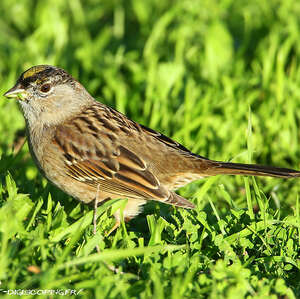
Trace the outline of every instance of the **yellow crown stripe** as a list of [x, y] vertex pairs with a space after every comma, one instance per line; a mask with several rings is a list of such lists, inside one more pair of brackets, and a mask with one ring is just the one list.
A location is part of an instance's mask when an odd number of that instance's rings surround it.
[[23, 79], [29, 78], [30, 77], [46, 69], [46, 66], [40, 65], [41, 66], [36, 66], [31, 68], [23, 74]]

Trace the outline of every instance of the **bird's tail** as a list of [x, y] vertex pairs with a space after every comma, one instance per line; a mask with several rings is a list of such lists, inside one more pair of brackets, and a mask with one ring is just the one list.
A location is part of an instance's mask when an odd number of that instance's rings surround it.
[[[285, 168], [281, 168], [270, 166], [259, 165], [253, 164], [245, 164], [225, 162], [221, 162], [209, 160], [200, 160], [198, 166], [197, 177], [193, 176], [192, 178], [188, 176], [185, 182], [192, 181], [196, 179], [200, 179], [202, 177], [218, 175], [224, 174], [229, 175], [241, 175], [260, 176], [264, 176], [286, 178], [291, 178], [300, 177], [300, 171]], [[192, 203], [187, 200], [174, 192], [170, 192], [170, 195], [168, 199], [163, 202], [165, 203], [185, 208], [192, 209], [195, 207]], [[178, 188], [177, 184], [174, 188], [174, 190]]]
[[277, 177], [286, 178], [291, 178], [300, 177], [300, 171], [285, 168], [281, 168], [270, 166], [259, 165], [253, 164], [245, 164], [225, 162], [218, 162], [212, 161], [214, 166], [208, 168], [205, 172], [205, 174], [210, 175], [226, 174], [229, 175], [239, 175], [262, 176]]

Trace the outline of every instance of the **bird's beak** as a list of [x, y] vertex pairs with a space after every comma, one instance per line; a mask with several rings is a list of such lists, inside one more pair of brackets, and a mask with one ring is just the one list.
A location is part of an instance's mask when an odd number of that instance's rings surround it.
[[17, 84], [6, 92], [3, 96], [7, 97], [8, 98], [14, 98], [22, 101], [26, 99], [28, 95], [25, 89], [20, 86], [21, 85], [17, 83]]

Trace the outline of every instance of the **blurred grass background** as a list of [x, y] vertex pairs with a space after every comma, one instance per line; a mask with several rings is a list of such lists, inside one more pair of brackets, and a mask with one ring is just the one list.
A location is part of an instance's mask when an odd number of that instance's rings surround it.
[[[252, 162], [299, 169], [300, 69], [300, 2], [289, 0], [220, 0], [110, 1], [88, 0], [59, 1], [1, 0], [0, 5], [0, 90], [2, 94], [13, 85], [21, 72], [35, 64], [52, 64], [64, 68], [82, 83], [93, 96], [141, 123], [166, 134], [200, 155], [217, 160], [231, 160], [237, 162]], [[84, 296], [139, 298], [201, 297], [281, 296], [300, 297], [299, 244], [300, 229], [297, 180], [263, 179], [251, 181], [251, 192], [246, 195], [243, 177], [220, 177], [194, 183], [181, 190], [181, 194], [197, 203], [198, 209], [194, 214], [153, 203], [146, 207], [146, 212], [128, 225], [114, 235], [104, 239], [102, 225], [107, 228], [111, 223], [105, 212], [100, 221], [98, 239], [92, 236], [90, 227], [77, 236], [71, 247], [69, 238], [58, 238], [55, 242], [48, 237], [58, 229], [62, 230], [90, 211], [47, 183], [38, 173], [25, 146], [16, 157], [13, 153], [13, 145], [18, 131], [24, 129], [24, 121], [16, 102], [0, 100], [1, 212], [5, 217], [0, 221], [2, 260], [0, 278], [3, 288], [84, 288]], [[116, 275], [107, 271], [101, 262], [52, 271], [52, 267], [79, 256], [88, 256], [92, 251], [82, 249], [101, 240], [103, 248], [123, 249], [156, 244], [187, 244], [190, 250], [156, 254], [124, 259], [116, 253], [114, 263], [129, 275]], [[256, 231], [246, 236], [243, 242], [232, 239], [226, 246], [220, 240], [261, 221], [265, 225], [261, 236]], [[15, 220], [15, 225], [6, 225], [20, 208], [24, 210]], [[29, 265], [36, 265], [41, 270], [37, 275], [29, 271]], [[255, 220], [249, 206], [249, 197], [254, 204]]]

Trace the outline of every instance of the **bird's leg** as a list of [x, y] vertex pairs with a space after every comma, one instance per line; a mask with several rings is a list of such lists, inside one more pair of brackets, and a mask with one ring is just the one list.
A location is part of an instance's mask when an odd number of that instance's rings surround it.
[[116, 221], [113, 227], [106, 234], [107, 237], [109, 235], [119, 227], [121, 223], [121, 218], [123, 222], [127, 222], [129, 221], [141, 212], [141, 208], [146, 202], [146, 200], [127, 200], [126, 205], [122, 207], [114, 213], [115, 221]]
[[[115, 223], [113, 227], [106, 233], [106, 237], [108, 236], [119, 227], [121, 223], [121, 219], [123, 219], [123, 210], [122, 213], [120, 209], [118, 210], [116, 210], [118, 211], [114, 213], [115, 221]], [[126, 222], [126, 219], [125, 220]]]
[[106, 233], [106, 238], [108, 236], [115, 230], [120, 226], [120, 219], [117, 217], [115, 217], [116, 222], [114, 226]]
[[[100, 185], [98, 183], [97, 187], [96, 198], [95, 196], [94, 204], [93, 223], [93, 234], [96, 235], [97, 231], [97, 213], [98, 201], [99, 189]], [[120, 272], [117, 268], [112, 265], [106, 264], [108, 263], [104, 262], [104, 265], [110, 270], [114, 273], [119, 273], [123, 274], [123, 272]], [[113, 231], [120, 225], [120, 221], [116, 218], [116, 223], [113, 228], [109, 231], [108, 235]], [[97, 253], [100, 253], [100, 249], [98, 244], [97, 243], [96, 248]]]
[[[95, 196], [94, 204], [93, 221], [93, 234], [96, 235], [97, 229], [97, 213], [98, 201], [99, 189], [100, 185], [98, 183], [97, 187], [96, 198]], [[98, 244], [97, 243], [96, 248], [97, 252], [100, 253], [100, 249]]]

